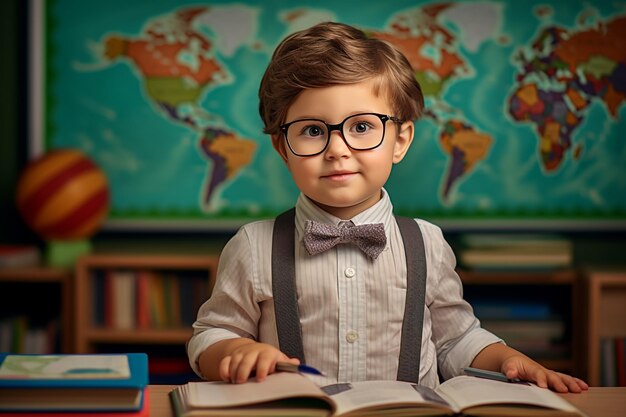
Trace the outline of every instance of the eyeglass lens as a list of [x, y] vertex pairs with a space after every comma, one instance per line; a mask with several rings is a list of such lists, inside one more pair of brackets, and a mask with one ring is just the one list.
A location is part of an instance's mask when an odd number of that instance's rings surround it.
[[[375, 114], [361, 114], [346, 118], [339, 126], [330, 130], [340, 129], [344, 139], [351, 148], [358, 150], [364, 150], [373, 148], [379, 145], [383, 138], [385, 130], [385, 126], [383, 121], [379, 115]], [[288, 142], [294, 153], [301, 155], [313, 155], [321, 152], [326, 146], [329, 136], [329, 128], [327, 124], [322, 121], [313, 119], [295, 121], [290, 124], [286, 132], [286, 137]]]

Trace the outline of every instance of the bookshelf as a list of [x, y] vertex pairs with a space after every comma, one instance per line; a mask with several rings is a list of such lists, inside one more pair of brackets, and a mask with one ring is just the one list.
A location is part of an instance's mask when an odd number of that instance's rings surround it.
[[[580, 303], [580, 278], [577, 270], [569, 269], [527, 271], [519, 270], [504, 271], [490, 270], [483, 271], [458, 269], [464, 288], [464, 296], [473, 307], [483, 326], [488, 329], [492, 324], [494, 333], [502, 337], [511, 346], [525, 353], [548, 368], [585, 378], [586, 369], [582, 365], [582, 333], [580, 323], [581, 313], [577, 307]], [[498, 318], [482, 313], [480, 305], [484, 311], [492, 310]], [[520, 306], [518, 310], [512, 313], [516, 306]]]
[[150, 358], [151, 383], [180, 383], [193, 376], [186, 357], [185, 344], [192, 334], [192, 326], [198, 307], [209, 297], [215, 281], [218, 257], [212, 255], [139, 253], [127, 254], [104, 253], [88, 255], [79, 259], [76, 265], [74, 303], [75, 330], [74, 349], [75, 353], [146, 352]]
[[[0, 338], [11, 347], [3, 350], [9, 350], [15, 353], [69, 353], [72, 348], [73, 327], [71, 318], [72, 308], [72, 271], [67, 269], [40, 266], [0, 269], [0, 319], [1, 327], [11, 327], [11, 335], [7, 336], [4, 332]], [[37, 334], [42, 335], [41, 331], [45, 331], [45, 342]], [[34, 343], [24, 341], [34, 335]], [[17, 337], [22, 340], [16, 340], [16, 334], [22, 335]]]
[[611, 363], [608, 356], [620, 354], [614, 350], [607, 352], [603, 349], [603, 343], [612, 343], [618, 339], [626, 340], [626, 270], [620, 271], [590, 271], [585, 274], [585, 280], [587, 300], [585, 309], [587, 316], [586, 347], [589, 383], [593, 386], [604, 385], [620, 385], [617, 360]]

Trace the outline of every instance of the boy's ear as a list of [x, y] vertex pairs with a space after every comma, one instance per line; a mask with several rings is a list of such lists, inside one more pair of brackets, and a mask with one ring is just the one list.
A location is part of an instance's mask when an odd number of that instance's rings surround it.
[[394, 147], [393, 159], [393, 163], [399, 163], [403, 159], [409, 148], [412, 142], [414, 135], [414, 121], [407, 121], [398, 126], [398, 132]]
[[287, 152], [286, 148], [285, 143], [281, 134], [276, 134], [278, 135], [271, 135], [272, 144], [274, 148], [286, 164], [287, 160]]

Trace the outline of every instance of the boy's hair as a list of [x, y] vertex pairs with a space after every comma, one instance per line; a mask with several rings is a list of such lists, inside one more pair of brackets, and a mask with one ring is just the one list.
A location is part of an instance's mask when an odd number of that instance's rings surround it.
[[387, 93], [394, 112], [392, 115], [405, 121], [418, 119], [423, 109], [424, 101], [420, 86], [415, 77], [414, 71], [405, 56], [386, 41], [368, 37], [364, 32], [356, 28], [342, 23], [326, 22], [292, 34], [285, 38], [277, 47], [262, 79], [259, 90], [259, 111], [265, 126], [264, 132], [273, 135], [280, 133], [279, 126], [284, 122], [289, 107], [304, 89], [326, 87], [334, 85], [358, 83], [372, 78], [376, 81], [374, 94]]

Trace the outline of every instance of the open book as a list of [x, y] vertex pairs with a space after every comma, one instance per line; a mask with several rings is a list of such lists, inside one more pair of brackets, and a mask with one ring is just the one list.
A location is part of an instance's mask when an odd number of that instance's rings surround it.
[[243, 384], [231, 384], [220, 382], [192, 382], [179, 386], [169, 394], [177, 417], [224, 416], [300, 416], [351, 417], [384, 416], [389, 417], [412, 416], [443, 416], [470, 413], [475, 416], [517, 416], [521, 417], [538, 416], [585, 416], [579, 410], [553, 392], [528, 383], [509, 383], [468, 376], [459, 376], [445, 382], [434, 390], [407, 382], [389, 381], [368, 381], [330, 385], [320, 388], [305, 376], [300, 374], [283, 372], [270, 375], [261, 384], [252, 380]]

